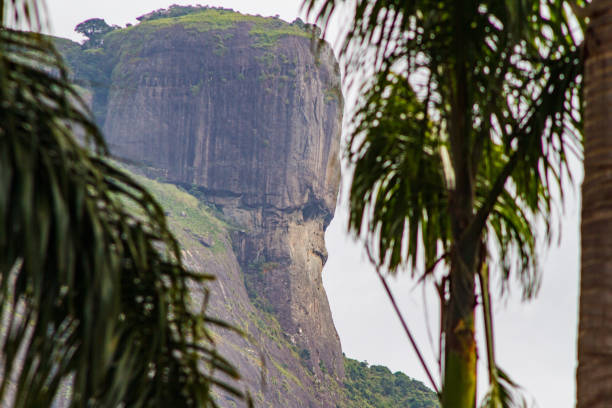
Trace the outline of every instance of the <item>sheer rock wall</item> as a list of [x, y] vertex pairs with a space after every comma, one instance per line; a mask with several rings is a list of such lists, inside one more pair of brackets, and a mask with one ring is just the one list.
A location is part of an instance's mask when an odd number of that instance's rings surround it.
[[[329, 46], [319, 40], [312, 40], [306, 28], [276, 20], [232, 14], [230, 23], [208, 25], [209, 18], [203, 14], [201, 23], [195, 17], [155, 20], [113, 32], [105, 37], [103, 48], [83, 57], [75, 51], [68, 57], [76, 77], [94, 91], [93, 110], [101, 124], [113, 155], [142, 167], [149, 176], [180, 185], [217, 208], [232, 226], [228, 231], [234, 256], [241, 268], [243, 283], [235, 279], [234, 267], [213, 267], [221, 288], [243, 285], [254, 306], [276, 317], [290, 346], [297, 350], [302, 363], [312, 375], [312, 385], [333, 379], [341, 386], [344, 375], [343, 357], [320, 275], [327, 257], [323, 232], [333, 216], [339, 183], [339, 146], [341, 129], [342, 99], [338, 65]], [[292, 406], [335, 407], [335, 397], [314, 392], [293, 401]], [[221, 313], [230, 296], [229, 290], [220, 290], [212, 298]], [[190, 260], [197, 268], [197, 255]], [[96, 68], [100, 74], [88, 74]]]

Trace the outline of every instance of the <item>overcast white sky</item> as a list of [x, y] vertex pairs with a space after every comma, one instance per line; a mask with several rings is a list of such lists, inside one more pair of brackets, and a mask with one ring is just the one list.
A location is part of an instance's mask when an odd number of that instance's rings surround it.
[[[537, 299], [526, 304], [520, 302], [520, 293], [495, 303], [495, 325], [499, 363], [535, 400], [539, 407], [569, 408], [574, 406], [575, 394], [576, 339], [579, 269], [579, 188], [569, 193], [563, 224], [561, 246], [550, 249], [544, 257], [543, 285]], [[363, 255], [360, 247], [346, 233], [346, 205], [340, 203], [333, 221], [326, 234], [329, 257], [323, 276], [335, 323], [340, 336], [344, 352], [350, 357], [388, 366], [392, 371], [399, 370], [426, 383], [426, 379], [394, 314], [379, 281]], [[80, 38], [72, 31], [78, 23], [92, 17], [104, 18], [108, 23], [123, 26], [129, 22], [134, 23], [136, 17], [159, 8], [165, 8], [172, 4], [197, 4], [198, 1], [170, 0], [46, 0], [51, 29], [55, 35], [75, 39]], [[436, 300], [430, 292], [423, 302], [423, 291], [407, 276], [391, 279], [393, 290], [409, 323], [430, 363], [434, 361], [434, 354], [428, 338], [424, 317], [426, 309], [432, 322], [437, 321]], [[204, 5], [229, 7], [241, 12], [266, 16], [279, 14], [282, 19], [292, 21], [299, 15], [301, 0], [198, 0]], [[478, 370], [485, 379], [484, 352]], [[580, 182], [582, 178], [580, 166], [576, 165], [575, 177]], [[435, 340], [435, 323], [432, 334]]]

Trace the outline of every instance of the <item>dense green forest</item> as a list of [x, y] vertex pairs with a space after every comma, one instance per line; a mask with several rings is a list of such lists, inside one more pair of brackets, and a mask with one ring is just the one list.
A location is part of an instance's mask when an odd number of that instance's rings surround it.
[[367, 362], [361, 362], [345, 357], [345, 367], [346, 373], [345, 386], [349, 400], [356, 406], [367, 408], [422, 408], [439, 407], [436, 395], [422, 383], [409, 377], [401, 372], [392, 373], [387, 367], [378, 365], [369, 366]]

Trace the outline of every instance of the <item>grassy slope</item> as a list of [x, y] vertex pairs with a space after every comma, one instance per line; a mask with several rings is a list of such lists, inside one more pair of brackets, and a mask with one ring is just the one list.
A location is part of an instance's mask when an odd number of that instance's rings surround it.
[[222, 232], [229, 226], [214, 215], [214, 211], [200, 201], [194, 196], [173, 184], [159, 182], [142, 176], [134, 176], [138, 181], [148, 189], [151, 194], [155, 197], [165, 210], [169, 223], [174, 231], [188, 231], [193, 235], [201, 237], [207, 245], [209, 245], [213, 253], [225, 250], [221, 237]]

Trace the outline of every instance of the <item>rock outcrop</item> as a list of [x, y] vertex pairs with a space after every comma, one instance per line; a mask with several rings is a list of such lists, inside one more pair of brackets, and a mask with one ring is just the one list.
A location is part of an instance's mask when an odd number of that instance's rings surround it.
[[[339, 180], [339, 149], [342, 107], [339, 67], [328, 44], [312, 37], [312, 28], [298, 21], [290, 25], [278, 19], [246, 16], [226, 10], [204, 8], [179, 17], [151, 15], [135, 26], [111, 32], [103, 40], [103, 47], [83, 52], [63, 44], [78, 82], [93, 90], [93, 109], [114, 155], [141, 167], [146, 174], [182, 186], [215, 208], [230, 225], [226, 235], [234, 251], [222, 256], [222, 266], [205, 245], [188, 251], [187, 260], [195, 267], [203, 267], [219, 277], [213, 303], [220, 313], [241, 324], [245, 315], [271, 316], [281, 324], [282, 341], [261, 340], [261, 330], [245, 327], [262, 342], [263, 352], [283, 367], [299, 364], [303, 367], [289, 369], [297, 379], [290, 392], [269, 381], [263, 400], [275, 407], [335, 407], [344, 374], [343, 357], [320, 275], [327, 257], [323, 232], [333, 216]], [[233, 351], [239, 366], [252, 379], [257, 360]], [[237, 304], [238, 314], [227, 313], [227, 304]], [[246, 292], [250, 305], [234, 300]], [[235, 348], [249, 348], [238, 339], [232, 339]]]

